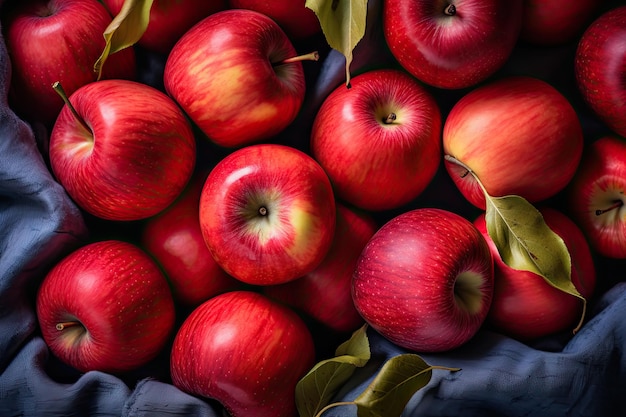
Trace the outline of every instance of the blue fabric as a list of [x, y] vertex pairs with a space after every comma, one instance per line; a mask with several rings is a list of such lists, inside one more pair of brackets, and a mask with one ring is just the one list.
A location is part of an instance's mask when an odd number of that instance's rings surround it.
[[[194, 416], [217, 417], [222, 412], [214, 403], [185, 394], [167, 382], [167, 377], [156, 378], [146, 370], [123, 378], [99, 372], [77, 373], [54, 360], [39, 334], [33, 305], [35, 292], [47, 269], [63, 256], [90, 237], [84, 217], [51, 175], [45, 160], [45, 130], [22, 122], [9, 108], [6, 99], [10, 68], [4, 41], [0, 39], [0, 416]], [[452, 352], [422, 356], [430, 364], [463, 368], [458, 372], [435, 371], [429, 384], [412, 398], [403, 416], [596, 416], [601, 417], [626, 416], [622, 402], [626, 395], [626, 286], [622, 262], [603, 271], [600, 296], [593, 301], [588, 321], [575, 337], [559, 335], [530, 346], [484, 329], [468, 344]], [[334, 88], [344, 82], [344, 57], [331, 50], [321, 63], [314, 90], [308, 92], [306, 105], [295, 124], [284, 133], [284, 139], [302, 147], [307, 143], [307, 130], [321, 101]], [[380, 1], [370, 0], [367, 36], [356, 48], [353, 75], [374, 64], [378, 66], [393, 65], [380, 32]], [[365, 368], [359, 370], [334, 400], [349, 400], [359, 395], [385, 360], [405, 352], [370, 330], [373, 359]], [[542, 68], [525, 68], [527, 50], [521, 49], [504, 70], [510, 73], [529, 73], [567, 85], [571, 80], [561, 78], [561, 65], [570, 65], [571, 49], [553, 50], [545, 54]], [[473, 214], [473, 210], [449, 190], [427, 190], [425, 198], [431, 203]], [[148, 67], [142, 77], [152, 84], [158, 84], [162, 61], [152, 58], [143, 62]], [[330, 410], [325, 416], [355, 417], [356, 412], [352, 405]], [[463, 92], [441, 92], [443, 112]], [[599, 125], [592, 119], [584, 120], [587, 133], [596, 134]]]
[[[415, 394], [407, 406], [403, 416], [427, 417], [442, 416], [486, 417], [491, 416], [523, 417], [576, 416], [626, 416], [623, 400], [626, 390], [626, 283], [620, 283], [604, 294], [592, 313], [593, 317], [560, 351], [550, 351], [534, 348], [488, 330], [481, 331], [475, 338], [458, 350], [441, 354], [420, 354], [428, 364], [460, 368], [459, 372], [433, 371], [430, 383]], [[366, 367], [358, 371], [351, 383], [337, 396], [343, 400], [352, 400], [362, 392], [385, 360], [405, 352], [375, 333], [370, 332], [373, 358]], [[356, 416], [355, 407], [331, 409], [325, 416], [345, 417]]]

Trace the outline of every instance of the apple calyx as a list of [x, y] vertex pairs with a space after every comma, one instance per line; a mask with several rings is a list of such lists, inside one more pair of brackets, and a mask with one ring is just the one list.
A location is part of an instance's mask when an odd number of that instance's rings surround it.
[[444, 14], [448, 16], [454, 16], [456, 13], [456, 6], [453, 4], [449, 3], [444, 9]]
[[483, 282], [482, 276], [478, 273], [471, 271], [462, 271], [457, 277], [454, 284], [453, 294], [456, 302], [459, 307], [471, 314], [475, 314], [479, 312], [482, 306], [483, 295], [481, 289]]
[[624, 202], [621, 200], [615, 200], [612, 205], [604, 209], [598, 209], [594, 212], [596, 216], [600, 216], [613, 210], [618, 209], [624, 206]]
[[264, 217], [268, 215], [269, 213], [267, 207], [263, 206], [261, 206], [260, 208], [259, 206], [258, 213], [259, 215]]
[[71, 103], [67, 95], [60, 82], [57, 81], [53, 83], [52, 87], [59, 95], [72, 114], [79, 123], [89, 132], [91, 132], [90, 128], [81, 116], [80, 116]]
[[309, 53], [292, 57], [286, 58], [282, 60], [272, 63], [273, 66], [278, 66], [297, 62], [308, 61], [319, 61], [319, 55], [318, 51], [314, 51]]

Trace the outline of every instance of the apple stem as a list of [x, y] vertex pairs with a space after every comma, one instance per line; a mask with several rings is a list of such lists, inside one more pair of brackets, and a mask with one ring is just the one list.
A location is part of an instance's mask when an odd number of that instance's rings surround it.
[[607, 208], [603, 209], [599, 209], [595, 211], [595, 216], [599, 216], [615, 209], [622, 207], [625, 203], [621, 200], [616, 200], [612, 205]]
[[86, 123], [83, 118], [82, 119], [71, 103], [67, 95], [60, 82], [58, 81], [53, 83], [52, 88], [57, 92], [71, 112], [76, 119], [87, 131], [91, 132], [90, 127]]
[[280, 61], [271, 64], [274, 66], [277, 66], [292, 63], [304, 61], [318, 61], [319, 59], [319, 55], [318, 51], [314, 51], [307, 54], [300, 55], [284, 59]]
[[390, 113], [383, 119], [383, 123], [386, 124], [392, 124], [397, 118], [396, 114], [394, 113]]
[[65, 329], [70, 327], [74, 327], [79, 325], [81, 324], [77, 321], [67, 321], [69, 322], [65, 322], [57, 323], [56, 326], [55, 326], [58, 331], [61, 331]]
[[259, 215], [262, 216], [267, 216], [268, 214], [268, 210], [265, 206], [261, 206], [258, 210]]
[[454, 4], [448, 4], [445, 8], [444, 10], [444, 14], [448, 16], [454, 16], [456, 13], [456, 8]]

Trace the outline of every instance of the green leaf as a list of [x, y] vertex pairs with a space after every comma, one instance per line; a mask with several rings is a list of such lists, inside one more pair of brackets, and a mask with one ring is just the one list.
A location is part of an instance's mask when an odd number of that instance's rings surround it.
[[104, 50], [94, 65], [94, 71], [98, 73], [98, 79], [101, 78], [103, 66], [110, 55], [135, 44], [141, 37], [144, 33], [149, 23], [150, 10], [154, 0], [125, 0], [123, 5], [120, 11], [105, 30], [103, 34], [106, 42]]
[[366, 324], [352, 334], [351, 338], [339, 346], [336, 351], [336, 357], [319, 362], [297, 383], [295, 396], [299, 417], [314, 417], [329, 403], [331, 399], [350, 378], [358, 367], [363, 367], [370, 359], [369, 341], [366, 334]]
[[460, 369], [434, 366], [429, 366], [418, 354], [401, 354], [390, 359], [383, 365], [377, 375], [368, 386], [354, 401], [357, 407], [357, 417], [399, 417], [402, 413], [412, 396], [420, 389], [427, 385], [431, 378], [433, 369], [442, 369], [456, 372]]
[[488, 233], [495, 244], [503, 261], [509, 266], [515, 269], [530, 271], [542, 276], [556, 287], [578, 296], [578, 292], [571, 282], [571, 260], [569, 252], [563, 240], [547, 226], [540, 212], [530, 203], [522, 197], [512, 195], [501, 197], [493, 197], [486, 195], [486, 211], [485, 216]]
[[[533, 272], [541, 276], [552, 286], [586, 302], [585, 298], [578, 292], [571, 279], [571, 259], [568, 249], [564, 242], [545, 222], [540, 212], [530, 203], [522, 197], [512, 195], [500, 197], [491, 197], [485, 191], [486, 205], [486, 211], [485, 216], [487, 231], [494, 243], [504, 263], [514, 269]], [[584, 311], [583, 316], [576, 330], [580, 327], [584, 318]]]
[[314, 11], [318, 18], [325, 37], [330, 47], [338, 51], [344, 55], [346, 59], [346, 86], [350, 87], [350, 67], [353, 57], [353, 50], [365, 34], [367, 10], [367, 0], [306, 0], [305, 6]]
[[364, 366], [370, 358], [371, 352], [370, 354], [369, 343], [366, 332], [367, 328], [367, 325], [363, 325], [362, 327], [353, 333], [350, 339], [338, 346], [335, 353], [336, 357], [345, 356], [345, 355], [353, 357], [356, 361], [356, 365], [360, 367]]
[[528, 271], [538, 274], [546, 280], [550, 285], [583, 301], [583, 312], [574, 333], [582, 326], [586, 310], [586, 299], [578, 292], [571, 279], [571, 258], [565, 242], [547, 225], [540, 212], [530, 203], [522, 197], [514, 195], [495, 197], [490, 196], [476, 174], [468, 167], [460, 161], [450, 155], [446, 155], [445, 159], [465, 168], [474, 178], [482, 189], [485, 196], [486, 206], [485, 219], [488, 233], [495, 245], [503, 262], [513, 269]]

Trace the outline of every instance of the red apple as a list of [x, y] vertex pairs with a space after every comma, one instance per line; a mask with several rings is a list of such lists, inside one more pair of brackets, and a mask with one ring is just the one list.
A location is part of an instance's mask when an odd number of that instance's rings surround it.
[[383, 25], [384, 35], [390, 50], [400, 64], [409, 72], [422, 81], [436, 87], [450, 89], [466, 88], [485, 80], [503, 66], [509, 57], [519, 37], [522, 17], [523, 0], [459, 0], [451, 1], [415, 0], [383, 0]]
[[587, 28], [580, 39], [575, 56], [575, 73], [578, 87], [585, 101], [588, 105], [608, 127], [621, 136], [626, 137], [626, 86], [624, 82], [624, 75], [626, 64], [626, 6], [621, 6], [606, 11]]
[[524, 7], [520, 39], [533, 44], [546, 46], [561, 45], [576, 40], [592, 21], [603, 0], [580, 0], [569, 2], [565, 4], [560, 0], [524, 0]]
[[[154, 0], [150, 10], [149, 23], [143, 35], [137, 43], [146, 49], [160, 53], [167, 54], [182, 35], [195, 24], [205, 17], [228, 8], [227, 0]], [[125, 0], [103, 0], [113, 17], [120, 13]]]
[[387, 339], [403, 348], [420, 352], [438, 352], [450, 350], [462, 345], [471, 339], [481, 327], [490, 308], [493, 291], [493, 259], [485, 239], [470, 221], [453, 212], [435, 208], [419, 208], [404, 212], [388, 221], [378, 230], [365, 247], [357, 263], [353, 279], [353, 299], [357, 309], [369, 325]]
[[36, 303], [36, 310], [43, 338], [50, 349], [60, 360], [82, 372], [93, 370], [116, 373], [120, 373], [136, 369], [155, 358], [166, 345], [174, 329], [175, 311], [172, 295], [165, 277], [150, 256], [134, 245], [123, 241], [107, 240], [89, 244], [78, 249], [61, 260], [47, 274], [38, 291]]
[[170, 283], [176, 301], [186, 307], [195, 307], [213, 296], [238, 287], [240, 282], [230, 276], [216, 263], [206, 245], [201, 230], [199, 220], [199, 206], [200, 196], [205, 177], [199, 175], [176, 201], [163, 212], [146, 220], [140, 238], [142, 247], [154, 257], [163, 269]]
[[[518, 195], [532, 202], [538, 202], [553, 196], [564, 188], [572, 178], [579, 164], [583, 148], [583, 131], [576, 112], [566, 97], [545, 81], [525, 76], [509, 76], [483, 85], [468, 93], [455, 103], [444, 123], [443, 134], [443, 152], [461, 161], [475, 173], [491, 196]], [[458, 188], [468, 201], [480, 208], [485, 209], [485, 195], [475, 180], [464, 168], [446, 160], [445, 167]]]
[[589, 241], [592, 248], [603, 256], [622, 259], [626, 258], [626, 139], [611, 135], [599, 138], [591, 144], [586, 149], [578, 171], [568, 186], [568, 209], [572, 217], [582, 229]]
[[332, 246], [321, 264], [311, 272], [302, 277], [288, 283], [264, 287], [264, 293], [269, 296], [304, 312], [328, 328], [340, 332], [351, 332], [363, 325], [363, 319], [359, 314], [354, 306], [351, 293], [352, 277], [357, 261], [363, 249], [378, 228], [377, 224], [371, 215], [359, 210], [351, 208], [342, 204], [338, 204], [335, 234]]
[[329, 179], [323, 169], [313, 158], [301, 151], [291, 147], [275, 144], [257, 144], [242, 148], [226, 156], [209, 173], [202, 192], [200, 204], [200, 224], [205, 241], [215, 260], [230, 275], [246, 283], [260, 285], [278, 284], [290, 281], [309, 273], [321, 263], [331, 246], [335, 228], [336, 212], [334, 196]]
[[383, 210], [396, 208], [411, 201], [419, 195], [433, 179], [441, 160], [441, 116], [437, 102], [429, 92], [411, 76], [400, 70], [385, 69], [365, 72], [353, 78], [349, 89], [342, 85], [338, 87], [325, 99], [314, 120], [311, 137], [311, 153], [328, 174], [338, 198], [363, 209], [372, 210]]
[[301, 62], [283, 63], [285, 59], [297, 56], [292, 43], [276, 22], [262, 14], [251, 10], [233, 9], [216, 13], [205, 18], [186, 33], [173, 48], [165, 64], [164, 77], [165, 89], [179, 104], [198, 127], [216, 144], [226, 147], [238, 147], [270, 138], [285, 129], [295, 118], [301, 107], [305, 92], [305, 79]]
[[199, 396], [214, 399], [221, 403], [232, 417], [292, 417], [297, 415], [295, 400], [295, 388], [298, 381], [313, 365], [315, 357], [313, 338], [303, 321], [290, 309], [258, 293], [247, 291], [234, 291], [216, 296], [199, 306], [188, 316], [179, 329], [174, 341], [171, 354], [171, 372], [173, 384], [183, 391]]
[[288, 37], [294, 41], [305, 39], [320, 33], [321, 29], [320, 23], [317, 17], [313, 11], [305, 6], [307, 0], [229, 0], [230, 8], [249, 9], [262, 13], [270, 17], [278, 23], [288, 36]]
[[[190, 124], [183, 113], [166, 94], [148, 85], [126, 80], [104, 80], [87, 84], [80, 88], [69, 97], [72, 106], [64, 106], [55, 123], [50, 139], [50, 161], [53, 172], [68, 193], [81, 208], [98, 217], [109, 220], [139, 220], [155, 215], [171, 204], [183, 190], [191, 176], [195, 165], [195, 138]], [[73, 107], [78, 115], [73, 114]]]
[[[52, 84], [57, 81], [61, 82], [67, 94], [71, 94], [81, 86], [96, 80], [97, 74], [93, 69], [105, 46], [104, 31], [113, 19], [103, 5], [98, 0], [34, 0], [31, 1], [12, 2], [7, 11], [3, 10], [2, 21], [3, 31], [12, 66], [12, 74], [9, 98], [11, 106], [19, 115], [32, 122], [40, 122], [51, 127], [63, 106], [63, 101], [53, 89]], [[117, 78], [134, 79], [136, 74], [135, 52], [131, 47], [110, 56], [103, 68], [103, 78]]]
[[[529, 271], [513, 269], [503, 262], [494, 243], [488, 234], [484, 213], [475, 219], [474, 224], [486, 239], [494, 258], [494, 292], [492, 304], [487, 319], [494, 328], [506, 335], [522, 341], [529, 341], [568, 330], [573, 330], [580, 319], [583, 311], [583, 301], [552, 286], [541, 276]], [[539, 209], [546, 223], [564, 242], [570, 254], [571, 260], [571, 276], [572, 282], [581, 295], [587, 299], [591, 297], [595, 288], [596, 276], [592, 254], [584, 235], [577, 225], [563, 213], [550, 207], [543, 207]]]

